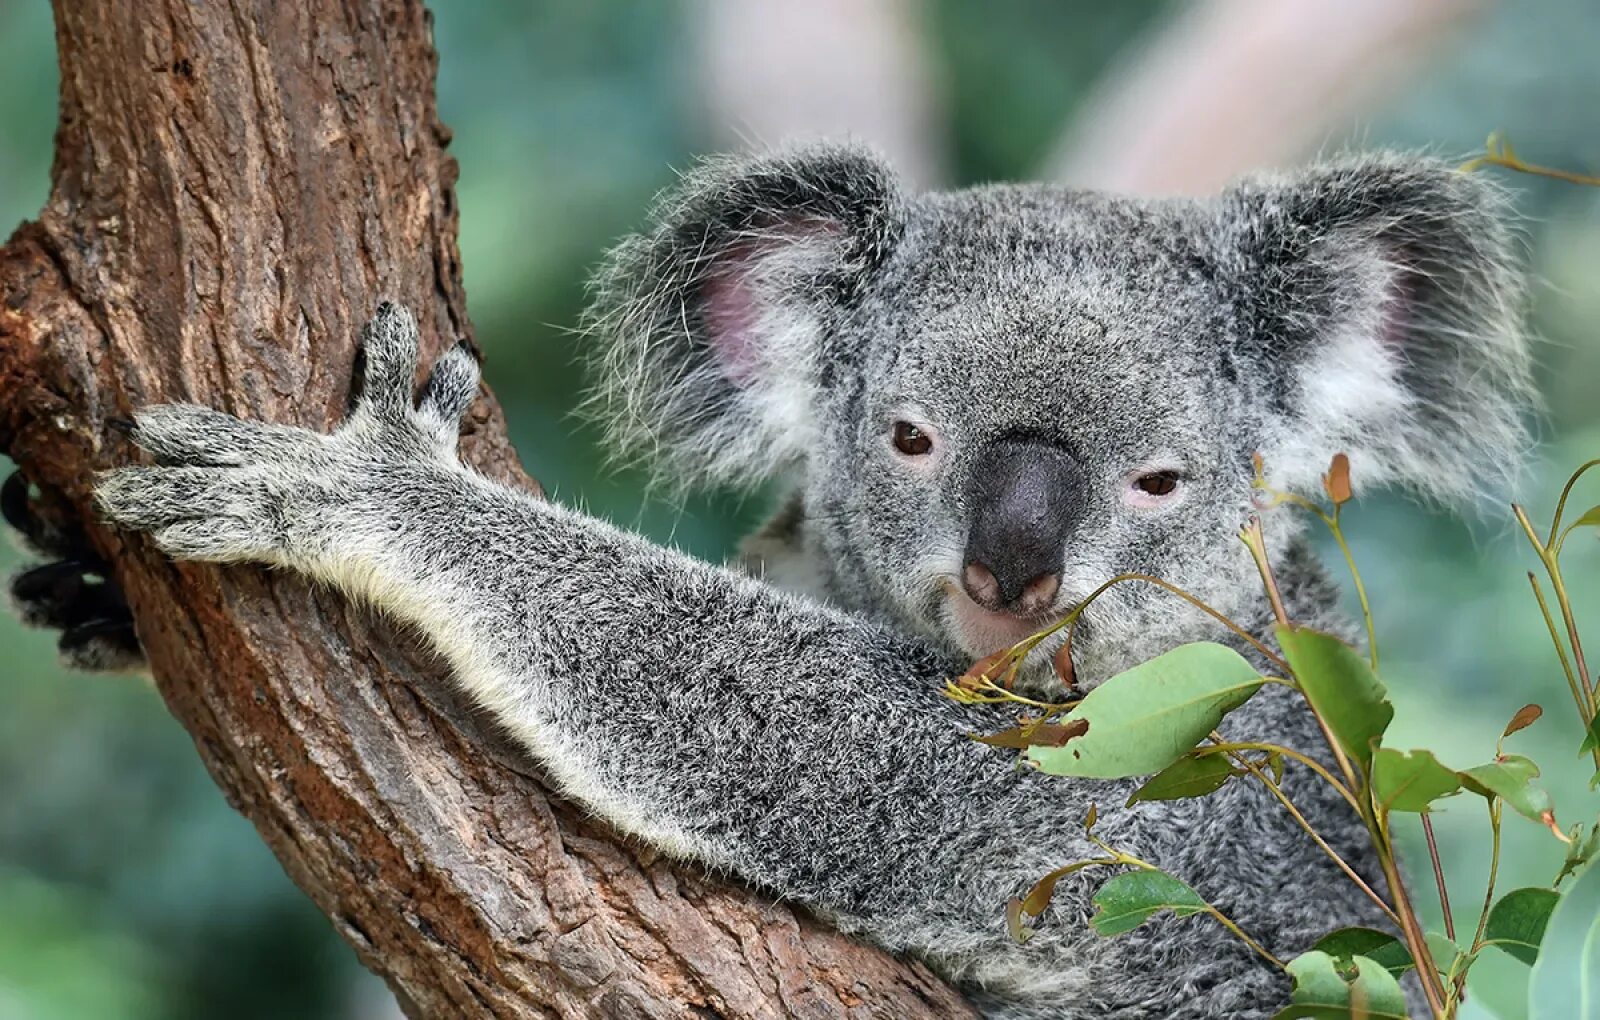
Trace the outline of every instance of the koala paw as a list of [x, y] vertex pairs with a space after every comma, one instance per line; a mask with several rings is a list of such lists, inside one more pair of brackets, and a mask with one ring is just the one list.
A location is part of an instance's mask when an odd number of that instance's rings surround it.
[[460, 420], [478, 391], [477, 359], [462, 345], [440, 358], [418, 400], [412, 401], [420, 341], [414, 320], [402, 307], [384, 303], [364, 331], [362, 389], [349, 418], [330, 436], [290, 426], [246, 422], [221, 412], [193, 405], [162, 405], [138, 411], [130, 436], [156, 460], [156, 466], [118, 469], [101, 477], [95, 495], [101, 512], [116, 525], [151, 534], [159, 547], [174, 558], [217, 562], [258, 561], [313, 569], [343, 544], [376, 529], [372, 523], [403, 503], [420, 470], [457, 467], [455, 452]]
[[17, 471], [0, 484], [0, 511], [26, 549], [47, 562], [22, 570], [10, 579], [6, 593], [23, 624], [60, 632], [58, 647], [63, 662], [71, 668], [92, 671], [134, 671], [143, 667], [143, 655], [126, 602], [104, 563], [81, 530], [51, 523], [35, 511], [27, 480]]

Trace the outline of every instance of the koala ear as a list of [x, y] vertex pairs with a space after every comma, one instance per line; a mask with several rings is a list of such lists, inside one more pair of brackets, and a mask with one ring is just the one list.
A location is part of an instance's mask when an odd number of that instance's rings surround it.
[[614, 248], [595, 279], [587, 328], [598, 344], [594, 362], [599, 387], [587, 408], [622, 454], [651, 460], [664, 477], [729, 481], [760, 479], [801, 460], [818, 434], [818, 400], [831, 369], [854, 352], [835, 350], [835, 328], [901, 237], [904, 203], [892, 172], [873, 156], [851, 148], [816, 146], [750, 158], [721, 158], [705, 161], [656, 202], [651, 228]]
[[1304, 492], [1314, 488], [1335, 452], [1349, 453], [1356, 483], [1398, 482], [1434, 499], [1456, 499], [1491, 490], [1513, 477], [1529, 443], [1524, 419], [1534, 403], [1528, 345], [1520, 324], [1522, 286], [1507, 194], [1482, 175], [1461, 172], [1433, 159], [1380, 154], [1325, 163], [1293, 175], [1250, 178], [1221, 198], [1223, 252], [1243, 328], [1235, 363], [1246, 391], [1265, 413], [1259, 444], [1273, 485]]

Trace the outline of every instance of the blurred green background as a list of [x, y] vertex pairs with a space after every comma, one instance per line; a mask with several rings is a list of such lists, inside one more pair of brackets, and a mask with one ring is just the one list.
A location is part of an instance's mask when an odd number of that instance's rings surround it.
[[[390, 1017], [394, 1007], [211, 785], [184, 735], [143, 680], [69, 675], [57, 667], [49, 637], [0, 621], [0, 1019]], [[440, 102], [461, 164], [462, 245], [472, 312], [489, 370], [532, 472], [564, 498], [710, 557], [723, 556], [762, 506], [729, 493], [668, 505], [646, 499], [638, 476], [600, 473], [592, 436], [569, 417], [581, 384], [573, 335], [586, 271], [694, 154], [732, 144], [739, 127], [718, 123], [698, 44], [715, 7], [702, 4], [483, 0], [436, 4]], [[1533, 562], [1495, 504], [1468, 522], [1381, 497], [1357, 505], [1346, 518], [1373, 591], [1402, 743], [1426, 744], [1460, 767], [1487, 756], [1505, 720], [1525, 701], [1542, 701], [1550, 714], [1512, 746], [1539, 756], [1564, 821], [1594, 820], [1600, 797], [1588, 792], [1567, 695], [1524, 577]], [[1074, 113], [1141, 40], [1167, 25], [1175, 4], [943, 1], [895, 6], [922, 71], [924, 176], [953, 183], [1040, 175]], [[1600, 173], [1600, 8], [1582, 0], [1483, 5], [1409, 56], [1405, 72], [1320, 134], [1327, 144], [1401, 144], [1466, 155], [1501, 128], [1532, 161]], [[1538, 284], [1532, 297], [1547, 408], [1524, 489], [1526, 501], [1543, 517], [1568, 470], [1600, 452], [1600, 192], [1492, 170], [1518, 188]], [[0, 224], [9, 227], [35, 213], [46, 195], [56, 88], [50, 13], [42, 0], [4, 0], [0, 13]], [[1463, 799], [1438, 819], [1463, 925], [1469, 926], [1486, 854], [1480, 811]], [[1547, 832], [1508, 818], [1504, 888], [1548, 882], [1562, 854]], [[1525, 969], [1495, 957], [1474, 973], [1473, 1009], [1519, 1019]], [[1594, 543], [1582, 541], [1567, 556], [1580, 615], [1600, 644], [1600, 580]], [[0, 570], [22, 562], [6, 548]]]

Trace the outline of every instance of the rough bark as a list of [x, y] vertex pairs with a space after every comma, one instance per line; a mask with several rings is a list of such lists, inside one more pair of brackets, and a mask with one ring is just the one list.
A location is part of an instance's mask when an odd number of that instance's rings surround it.
[[[85, 515], [91, 472], [136, 457], [108, 421], [150, 402], [190, 399], [256, 418], [327, 427], [344, 411], [360, 323], [383, 295], [415, 307], [433, 352], [470, 334], [456, 245], [455, 168], [433, 101], [434, 55], [427, 11], [408, 0], [57, 0], [62, 105], [51, 198], [36, 223], [23, 225], [0, 255], [0, 444], [67, 514]], [[250, 818], [287, 870], [414, 1017], [944, 1017], [970, 1015], [962, 1001], [921, 967], [893, 960], [749, 892], [725, 887], [631, 845], [545, 792], [536, 770], [458, 701], [426, 654], [334, 597], [285, 574], [169, 563], [140, 541], [89, 524], [129, 596], [160, 692], [232, 804]], [[472, 415], [463, 448], [489, 474], [530, 485], [509, 446], [497, 404], [485, 393]]]

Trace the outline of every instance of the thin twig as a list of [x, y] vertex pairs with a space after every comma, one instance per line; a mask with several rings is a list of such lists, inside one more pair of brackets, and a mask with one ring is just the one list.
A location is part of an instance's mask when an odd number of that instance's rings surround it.
[[1456, 938], [1455, 927], [1445, 879], [1437, 846], [1435, 834], [1430, 814], [1425, 811], [1420, 814], [1441, 904], [1447, 938], [1454, 942]]
[[[1560, 662], [1571, 693], [1581, 717], [1587, 707], [1582, 693], [1579, 687], [1564, 645], [1557, 630], [1556, 625], [1536, 576], [1533, 572], [1529, 571], [1527, 575], [1544, 619]], [[1595, 763], [1600, 767], [1600, 759]]]
[[1331, 785], [1350, 806], [1359, 813], [1359, 803], [1351, 791], [1323, 765], [1308, 755], [1284, 746], [1265, 742], [1229, 742], [1223, 741], [1195, 748], [1191, 753], [1202, 755], [1213, 753], [1252, 750], [1282, 755], [1307, 766]]
[[[1487, 923], [1493, 902], [1501, 853], [1501, 822], [1502, 802], [1497, 799], [1490, 799], [1488, 804], [1492, 833], [1492, 853], [1484, 901], [1471, 947], [1468, 956], [1473, 955], [1483, 946]], [[1457, 978], [1457, 1001], [1464, 1001], [1466, 973]]]
[[1398, 926], [1402, 926], [1401, 919], [1391, 907], [1325, 840], [1314, 828], [1287, 796], [1255, 763], [1241, 755], [1231, 757], [1261, 781], [1323, 852]]

